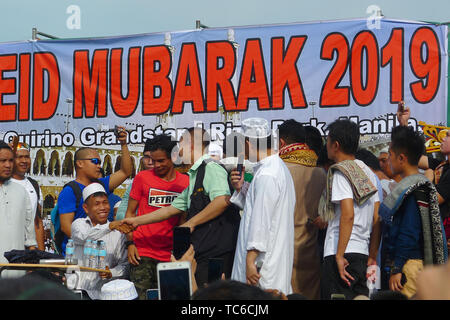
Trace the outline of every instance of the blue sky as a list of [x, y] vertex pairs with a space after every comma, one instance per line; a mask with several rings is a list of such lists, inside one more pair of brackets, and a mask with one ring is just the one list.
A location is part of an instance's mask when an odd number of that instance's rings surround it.
[[0, 42], [21, 41], [31, 39], [32, 30], [34, 26], [40, 31], [62, 38], [96, 37], [170, 31], [187, 30], [195, 28], [195, 21], [200, 19], [203, 24], [212, 27], [219, 27], [286, 23], [308, 21], [370, 17], [366, 10], [371, 5], [379, 6], [387, 18], [428, 21], [450, 22], [450, 0], [342, 0], [338, 1], [334, 0], [279, 0], [275, 1], [261, 0], [172, 0], [168, 1], [140, 0], [15, 0], [12, 1], [1, 1], [0, 8], [2, 12]]

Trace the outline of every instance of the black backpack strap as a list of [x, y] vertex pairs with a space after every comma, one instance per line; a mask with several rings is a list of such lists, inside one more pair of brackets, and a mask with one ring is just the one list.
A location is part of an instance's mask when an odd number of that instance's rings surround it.
[[204, 160], [200, 165], [198, 168], [195, 182], [194, 187], [193, 194], [197, 193], [198, 192], [204, 192], [203, 183], [206, 167], [206, 161]]
[[[74, 180], [73, 180], [65, 184], [63, 188], [64, 188], [67, 186], [71, 187], [74, 192], [76, 199], [76, 208], [78, 209], [79, 206], [82, 198], [82, 191], [80, 187], [76, 181]], [[105, 188], [105, 192], [108, 193], [108, 191], [105, 187], [105, 186], [101, 180], [96, 179], [96, 180], [92, 181], [95, 182], [99, 183]]]
[[78, 209], [82, 196], [82, 192], [80, 187], [76, 181], [74, 180], [73, 180], [64, 185], [63, 189], [67, 186], [71, 187], [73, 191], [76, 198], [76, 210]]
[[37, 181], [30, 177], [27, 177], [28, 181], [29, 180], [36, 192], [38, 201], [39, 203], [40, 197], [40, 190], [39, 185]]

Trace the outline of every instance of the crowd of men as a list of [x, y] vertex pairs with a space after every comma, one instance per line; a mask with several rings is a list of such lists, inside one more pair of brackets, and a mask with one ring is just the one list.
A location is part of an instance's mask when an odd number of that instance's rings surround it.
[[[102, 177], [100, 156], [95, 148], [80, 148], [74, 155], [75, 180], [64, 186], [57, 200], [57, 214], [60, 224], [53, 240], [63, 255], [69, 238], [75, 243], [75, 255], [81, 262], [86, 239], [103, 240], [107, 248], [107, 273], [82, 272], [79, 286], [89, 299], [100, 299], [101, 286], [115, 279], [128, 279], [135, 285], [139, 299], [146, 299], [146, 290], [157, 288], [157, 263], [173, 261], [173, 229], [177, 226], [188, 227], [191, 232], [191, 247], [183, 259], [188, 259], [193, 265], [193, 280], [200, 293], [206, 287], [210, 290], [238, 282], [271, 292], [275, 290], [288, 297], [296, 294], [306, 299], [322, 300], [376, 296], [377, 290], [368, 290], [377, 282], [380, 292], [389, 293], [385, 297], [433, 299], [450, 298], [448, 291], [439, 295], [430, 286], [437, 288], [443, 284], [436, 277], [449, 277], [446, 263], [448, 256], [447, 242], [450, 237], [449, 182], [450, 132], [441, 144], [442, 162], [426, 155], [423, 135], [407, 125], [411, 110], [398, 108], [397, 117], [400, 124], [393, 129], [389, 146], [377, 156], [359, 146], [360, 135], [358, 125], [348, 120], [337, 120], [329, 125], [325, 142], [318, 131], [293, 119], [287, 120], [278, 127], [276, 141], [267, 119], [251, 118], [242, 121], [241, 134], [234, 133], [224, 140], [223, 152], [213, 154], [208, 133], [202, 128], [194, 127], [187, 130], [178, 143], [166, 135], [158, 135], [146, 141], [143, 153], [143, 170], [136, 175], [112, 215], [110, 195], [132, 174], [132, 163], [127, 144], [127, 132], [121, 127], [117, 136], [121, 147], [121, 170]], [[29, 147], [22, 143], [15, 147], [0, 141], [0, 262], [6, 262], [2, 254], [14, 249], [44, 249], [42, 218], [42, 194], [36, 182], [26, 176], [31, 164]], [[215, 284], [208, 283], [208, 260], [218, 258], [223, 260], [223, 280]], [[19, 276], [24, 273], [9, 271], [9, 276]], [[244, 166], [238, 170], [238, 162]]]

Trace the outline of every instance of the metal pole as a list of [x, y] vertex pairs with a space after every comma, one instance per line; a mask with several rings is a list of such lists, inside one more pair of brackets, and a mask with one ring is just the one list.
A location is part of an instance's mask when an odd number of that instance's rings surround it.
[[209, 27], [203, 24], [202, 24], [200, 20], [196, 20], [196, 29], [200, 29], [209, 28]]
[[52, 39], [59, 39], [58, 37], [48, 34], [38, 31], [36, 27], [32, 28], [32, 40], [39, 40], [37, 36], [38, 35], [39, 35]]

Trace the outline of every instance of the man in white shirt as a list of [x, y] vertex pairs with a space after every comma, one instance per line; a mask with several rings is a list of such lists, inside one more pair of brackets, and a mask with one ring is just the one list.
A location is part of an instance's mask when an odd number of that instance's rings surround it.
[[43, 203], [43, 198], [42, 193], [37, 181], [25, 175], [30, 171], [31, 164], [30, 151], [28, 144], [19, 142], [17, 148], [15, 155], [13, 175], [10, 180], [23, 186], [29, 194], [32, 207], [32, 212], [35, 213], [34, 224], [38, 249], [44, 251], [45, 249], [45, 238], [43, 222], [41, 215]]
[[[8, 263], [7, 259], [4, 257], [4, 253], [14, 249], [18, 250], [31, 249], [35, 249], [36, 245], [36, 241], [33, 220], [34, 222], [34, 213], [31, 208], [31, 203], [28, 194], [24, 188], [18, 184], [12, 182], [10, 178], [13, 172], [14, 158], [14, 154], [11, 148], [5, 142], [0, 140], [0, 263]], [[23, 271], [11, 271], [2, 271], [2, 277], [20, 277], [26, 273]]]
[[336, 163], [328, 171], [328, 187], [331, 182], [331, 190], [327, 188], [328, 198], [331, 202], [331, 217], [328, 217], [328, 227], [325, 240], [324, 257], [321, 282], [322, 292], [322, 299], [331, 299], [333, 294], [343, 294], [346, 299], [352, 299], [359, 294], [368, 296], [369, 292], [366, 283], [366, 271], [368, 265], [376, 265], [376, 257], [380, 240], [380, 231], [378, 215], [379, 200], [376, 177], [372, 171], [361, 160], [355, 160], [355, 156], [359, 142], [359, 128], [356, 124], [348, 120], [338, 120], [330, 124], [327, 140], [327, 147], [328, 157]]
[[106, 245], [106, 249], [107, 253], [105, 261], [111, 273], [83, 272], [79, 274], [80, 279], [78, 288], [86, 291], [91, 299], [100, 299], [101, 287], [107, 282], [119, 278], [125, 278], [128, 274], [129, 267], [125, 242], [126, 240], [125, 235], [116, 230], [110, 230], [109, 226], [108, 215], [110, 211], [110, 206], [107, 195], [102, 185], [98, 183], [91, 183], [82, 191], [83, 199], [83, 209], [86, 211], [87, 217], [76, 219], [72, 224], [72, 238], [75, 245], [74, 256], [78, 259], [79, 265], [83, 260], [83, 248], [86, 240], [90, 239], [94, 241], [103, 240]]
[[264, 289], [276, 289], [287, 295], [292, 293], [291, 278], [292, 274], [294, 250], [294, 220], [295, 192], [292, 177], [288, 169], [277, 153], [273, 153], [271, 147], [272, 136], [267, 120], [258, 118], [250, 118], [242, 122], [243, 133], [246, 138], [245, 145], [246, 158], [253, 162], [257, 162], [254, 168], [254, 176], [251, 183], [244, 182], [243, 173], [241, 176], [235, 169], [231, 174], [231, 180], [235, 191], [230, 201], [244, 210], [239, 229], [237, 244], [231, 279], [258, 286]]

